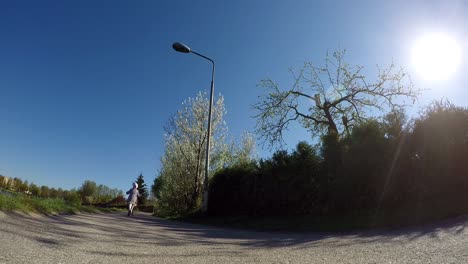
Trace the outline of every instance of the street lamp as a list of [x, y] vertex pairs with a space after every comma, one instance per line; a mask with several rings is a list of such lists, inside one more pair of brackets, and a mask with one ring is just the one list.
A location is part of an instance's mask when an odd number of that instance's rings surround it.
[[207, 57], [192, 50], [184, 44], [178, 42], [174, 42], [172, 46], [174, 50], [179, 52], [186, 53], [192, 53], [210, 61], [212, 64], [212, 77], [211, 81], [210, 102], [209, 107], [207, 139], [206, 155], [205, 170], [205, 175], [203, 185], [203, 190], [202, 207], [201, 209], [203, 213], [206, 213], [208, 208], [208, 176], [210, 149], [211, 124], [212, 107], [213, 103], [214, 83], [215, 65], [213, 60]]

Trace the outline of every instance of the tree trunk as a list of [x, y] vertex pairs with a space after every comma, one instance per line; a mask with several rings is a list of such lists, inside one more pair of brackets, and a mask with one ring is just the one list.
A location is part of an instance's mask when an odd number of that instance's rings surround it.
[[332, 116], [329, 110], [329, 104], [327, 101], [325, 104], [324, 102], [324, 107], [323, 111], [325, 112], [325, 116], [326, 116], [328, 123], [328, 130], [329, 134], [333, 132], [337, 134], [338, 134], [338, 130], [335, 122], [334, 121]]

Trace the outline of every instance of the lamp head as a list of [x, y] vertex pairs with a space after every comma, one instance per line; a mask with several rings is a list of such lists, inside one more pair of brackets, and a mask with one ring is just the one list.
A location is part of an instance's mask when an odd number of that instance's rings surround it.
[[174, 50], [179, 52], [186, 53], [190, 53], [191, 51], [191, 49], [187, 46], [184, 44], [178, 42], [174, 42], [172, 46]]

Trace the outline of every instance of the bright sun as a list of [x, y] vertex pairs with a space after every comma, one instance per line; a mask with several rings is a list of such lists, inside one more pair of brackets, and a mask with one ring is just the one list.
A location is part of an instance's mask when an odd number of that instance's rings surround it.
[[456, 72], [461, 60], [461, 48], [455, 40], [449, 36], [444, 34], [429, 34], [422, 37], [416, 41], [412, 51], [412, 62], [417, 72], [426, 80], [447, 80]]

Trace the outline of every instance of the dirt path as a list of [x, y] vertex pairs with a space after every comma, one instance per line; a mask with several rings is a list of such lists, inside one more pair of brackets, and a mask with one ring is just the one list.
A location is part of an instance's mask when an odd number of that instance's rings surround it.
[[176, 222], [155, 218], [147, 214], [139, 214], [134, 217], [127, 217], [124, 213], [102, 214], [84, 214], [64, 216], [27, 216], [23, 214], [0, 212], [0, 263], [164, 263], [305, 263], [468, 263], [468, 232], [465, 228], [468, 218], [459, 218], [435, 225], [422, 228], [393, 231], [373, 231], [342, 234], [323, 234], [313, 233], [297, 234], [251, 232], [210, 227]]

